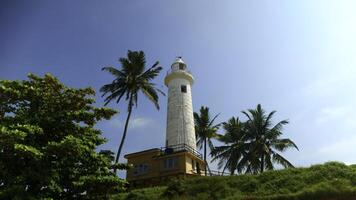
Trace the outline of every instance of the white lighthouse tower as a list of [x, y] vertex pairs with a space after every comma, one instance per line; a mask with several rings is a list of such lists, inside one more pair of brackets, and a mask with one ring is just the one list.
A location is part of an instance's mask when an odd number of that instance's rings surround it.
[[166, 143], [166, 147], [173, 147], [182, 145], [187, 146], [196, 151], [196, 138], [195, 134], [192, 101], [191, 87], [193, 83], [194, 79], [191, 73], [187, 71], [187, 67], [181, 57], [177, 57], [173, 64], [171, 66], [171, 70], [165, 78], [165, 84], [168, 88], [168, 106], [167, 110]]

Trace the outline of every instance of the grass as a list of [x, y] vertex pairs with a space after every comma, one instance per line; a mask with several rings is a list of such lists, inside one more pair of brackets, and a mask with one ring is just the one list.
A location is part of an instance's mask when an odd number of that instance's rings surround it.
[[223, 199], [230, 200], [234, 199], [241, 200], [327, 200], [343, 200], [356, 199], [356, 165], [349, 166], [336, 162], [329, 162], [321, 165], [315, 165], [308, 168], [295, 168], [273, 171], [268, 171], [258, 175], [219, 176], [213, 177], [202, 177], [178, 180], [174, 180], [165, 187], [157, 187], [133, 190], [127, 193], [122, 193], [112, 199], [126, 200], [165, 199], [169, 200], [180, 199], [192, 200], [217, 199]]

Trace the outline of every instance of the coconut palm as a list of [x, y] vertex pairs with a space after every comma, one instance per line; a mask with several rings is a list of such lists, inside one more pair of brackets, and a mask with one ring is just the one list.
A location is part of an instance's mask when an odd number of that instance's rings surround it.
[[205, 175], [207, 175], [207, 167], [209, 170], [208, 164], [206, 160], [207, 150], [207, 145], [213, 150], [213, 146], [212, 139], [217, 137], [218, 135], [217, 131], [220, 125], [221, 124], [214, 124], [215, 119], [219, 116], [215, 115], [212, 119], [210, 116], [209, 109], [210, 108], [202, 106], [200, 109], [200, 113], [199, 114], [195, 112], [194, 113], [195, 127], [195, 131], [197, 139], [197, 145], [199, 149], [205, 148], [204, 149], [204, 160], [206, 165], [205, 170]]
[[284, 125], [288, 124], [288, 120], [283, 120], [274, 125], [273, 126], [272, 118], [276, 111], [273, 111], [267, 115], [262, 108], [260, 104], [258, 104], [256, 109], [249, 109], [242, 112], [248, 119], [245, 125], [246, 137], [245, 139], [250, 142], [249, 147], [248, 154], [243, 157], [240, 161], [242, 165], [248, 166], [246, 171], [253, 173], [263, 172], [265, 169], [269, 170], [274, 169], [274, 163], [280, 164], [284, 167], [293, 167], [293, 165], [285, 158], [279, 153], [284, 151], [289, 148], [296, 148], [298, 151], [298, 148], [295, 143], [291, 140], [287, 138], [280, 138], [283, 134], [282, 130]]
[[159, 110], [158, 97], [158, 92], [164, 95], [164, 94], [161, 90], [157, 89], [155, 84], [151, 82], [159, 73], [162, 69], [162, 67], [158, 66], [159, 62], [155, 62], [150, 68], [146, 69], [146, 64], [145, 55], [143, 51], [131, 51], [129, 50], [127, 54], [127, 58], [120, 58], [119, 61], [121, 65], [121, 69], [117, 69], [113, 67], [105, 67], [101, 69], [108, 72], [114, 76], [114, 80], [110, 83], [107, 84], [101, 87], [102, 97], [107, 96], [104, 101], [106, 105], [112, 101], [116, 101], [118, 104], [123, 98], [128, 102], [128, 106], [127, 110], [128, 112], [120, 145], [118, 149], [115, 161], [115, 164], [117, 164], [121, 153], [126, 136], [129, 122], [133, 107], [133, 106], [137, 106], [138, 96], [139, 92], [143, 93], [155, 106]]
[[246, 135], [244, 129], [244, 124], [236, 117], [232, 117], [226, 122], [222, 123], [223, 131], [224, 129], [224, 134], [218, 137], [218, 140], [224, 144], [224, 145], [212, 148], [211, 155], [213, 157], [212, 162], [218, 159], [218, 167], [219, 169], [223, 168], [223, 175], [227, 168], [232, 176], [236, 170], [238, 174], [245, 170], [245, 166], [241, 165], [240, 161], [245, 154], [246, 156], [247, 152], [249, 143], [246, 143]]

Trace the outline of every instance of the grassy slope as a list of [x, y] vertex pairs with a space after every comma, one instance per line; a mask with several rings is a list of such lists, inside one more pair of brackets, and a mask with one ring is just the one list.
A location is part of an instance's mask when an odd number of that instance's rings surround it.
[[172, 181], [167, 187], [159, 187], [134, 190], [128, 193], [120, 194], [112, 199], [138, 199], [143, 200], [147, 199], [151, 200], [160, 199], [197, 199], [201, 200], [208, 199], [278, 199], [284, 200], [293, 199], [321, 199], [325, 200], [346, 199], [356, 199], [356, 166], [347, 166], [343, 164], [335, 162], [331, 162], [321, 165], [315, 165], [309, 168], [302, 168], [288, 169], [276, 171], [270, 171], [257, 175], [222, 176], [212, 177], [203, 177]]

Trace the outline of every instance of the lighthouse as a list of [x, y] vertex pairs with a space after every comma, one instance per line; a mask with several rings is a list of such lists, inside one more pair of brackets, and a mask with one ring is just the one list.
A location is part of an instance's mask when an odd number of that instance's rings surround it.
[[194, 80], [192, 74], [187, 70], [187, 66], [184, 62], [181, 57], [177, 57], [173, 63], [169, 72], [166, 76], [164, 82], [168, 89], [167, 117], [166, 132], [166, 147], [174, 147], [183, 145], [188, 147], [196, 151], [196, 139], [194, 126], [194, 122], [192, 100], [192, 90], [191, 90]]
[[[166, 182], [171, 178], [176, 178], [206, 175], [206, 163], [202, 158], [202, 154], [197, 151], [192, 102], [192, 87], [194, 79], [191, 73], [187, 70], [187, 66], [184, 62], [181, 57], [177, 57], [171, 66], [164, 80], [164, 83], [168, 89], [166, 130], [165, 137], [165, 145], [162, 147], [149, 149], [131, 153], [125, 155], [128, 165], [133, 166], [127, 171], [126, 178], [132, 188], [146, 186], [161, 185]], [[165, 135], [162, 132], [162, 137]]]

